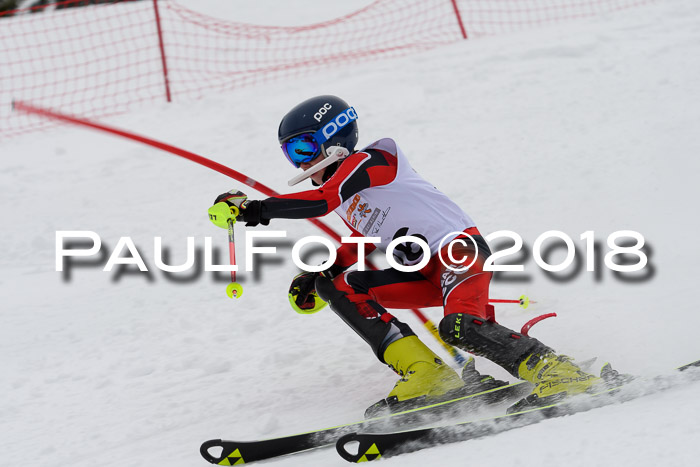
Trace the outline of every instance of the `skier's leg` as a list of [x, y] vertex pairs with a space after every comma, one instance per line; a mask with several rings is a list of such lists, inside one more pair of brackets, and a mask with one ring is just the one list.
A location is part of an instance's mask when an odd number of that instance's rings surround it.
[[316, 280], [316, 289], [320, 297], [359, 335], [368, 343], [379, 360], [391, 367], [401, 378], [387, 398], [393, 401], [403, 401], [423, 396], [436, 397], [463, 386], [461, 378], [424, 344], [420, 341], [407, 324], [401, 322], [388, 312], [382, 305], [410, 307], [417, 305], [410, 302], [408, 297], [415, 297], [421, 304], [434, 306], [440, 299], [439, 291], [419, 273], [406, 273], [391, 269], [380, 271], [355, 271], [343, 274], [332, 281], [322, 277]]
[[[600, 380], [584, 372], [566, 357], [556, 355], [553, 350], [536, 339], [511, 330], [495, 322], [487, 319], [486, 310], [491, 273], [482, 269], [486, 256], [479, 255], [471, 268], [466, 272], [458, 273], [442, 265], [439, 274], [443, 292], [445, 315], [439, 326], [440, 335], [445, 342], [467, 351], [486, 358], [500, 365], [514, 376], [537, 384], [530, 400], [547, 398], [548, 402], [566, 395], [584, 392]], [[456, 246], [455, 250], [461, 255], [474, 257], [474, 251]], [[435, 281], [435, 272], [429, 278]]]
[[[324, 277], [317, 278], [316, 289], [320, 297], [330, 305], [331, 309], [370, 345], [378, 359], [384, 363], [384, 352], [390, 344], [401, 338], [415, 335], [408, 325], [399, 321], [382, 306], [398, 307], [402, 305], [411, 306], [406, 300], [407, 297], [416, 296], [428, 303], [425, 297], [433, 297], [433, 300], [440, 300], [436, 294], [437, 290], [418, 273], [405, 273], [392, 269], [377, 271], [353, 271], [342, 274], [331, 281]], [[401, 299], [405, 303], [398, 303]]]
[[469, 270], [461, 273], [450, 270], [443, 265], [440, 269], [440, 280], [442, 285], [445, 317], [439, 323], [439, 331], [443, 341], [476, 355], [482, 356], [498, 364], [515, 376], [519, 377], [517, 369], [520, 362], [531, 353], [551, 350], [535, 339], [518, 333], [487, 319], [486, 308], [488, 304], [489, 287], [492, 273], [483, 270], [484, 258], [480, 257]]

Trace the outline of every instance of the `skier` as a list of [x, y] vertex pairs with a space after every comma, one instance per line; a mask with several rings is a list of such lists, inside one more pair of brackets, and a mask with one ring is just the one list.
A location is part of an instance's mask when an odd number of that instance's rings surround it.
[[[267, 225], [271, 219], [300, 219], [320, 217], [335, 211], [351, 229], [353, 236], [378, 237], [377, 245], [367, 244], [367, 254], [377, 247], [384, 251], [392, 240], [409, 235], [422, 240], [429, 245], [430, 259], [415, 242], [407, 240], [393, 249], [396, 262], [408, 266], [428, 261], [418, 272], [403, 272], [393, 268], [377, 271], [347, 271], [357, 260], [357, 244], [344, 244], [338, 248], [335, 264], [323, 272], [298, 274], [293, 280], [289, 292], [291, 305], [300, 313], [313, 313], [329, 303], [331, 309], [369, 344], [378, 359], [401, 376], [385, 400], [368, 409], [404, 407], [419, 400], [422, 404], [446, 399], [465, 391], [478, 392], [480, 384], [500, 384], [477, 374], [471, 358], [461, 377], [425, 345], [408, 326], [385, 309], [443, 306], [444, 316], [439, 325], [440, 336], [447, 343], [495, 362], [516, 377], [535, 384], [532, 394], [518, 403], [522, 406], [549, 403], [570, 395], [584, 392], [601, 380], [584, 372], [567, 357], [559, 355], [538, 340], [511, 330], [488, 318], [487, 307], [491, 273], [482, 269], [491, 252], [472, 219], [452, 201], [415, 172], [393, 139], [381, 139], [358, 151], [354, 149], [358, 141], [357, 113], [343, 99], [326, 95], [308, 99], [290, 110], [281, 121], [277, 135], [283, 151], [291, 165], [304, 171], [293, 182], [310, 178], [316, 189], [259, 200], [249, 200], [242, 192], [234, 190], [216, 197], [216, 202], [239, 208], [237, 220], [246, 222], [248, 226]], [[462, 261], [456, 264], [443, 264], [440, 258], [446, 259], [450, 242], [452, 246], [450, 260]], [[227, 220], [220, 217], [212, 222], [221, 227], [227, 227]]]

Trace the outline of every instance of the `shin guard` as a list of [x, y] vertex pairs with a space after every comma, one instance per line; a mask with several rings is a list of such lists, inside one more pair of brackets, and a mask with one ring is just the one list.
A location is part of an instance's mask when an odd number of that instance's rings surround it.
[[444, 317], [439, 326], [439, 332], [442, 339], [449, 344], [472, 353], [486, 358], [501, 366], [514, 376], [519, 378], [518, 367], [521, 362], [534, 353], [543, 353], [553, 351], [536, 339], [513, 331], [494, 322], [471, 315], [459, 313], [453, 313]]
[[320, 298], [327, 302], [331, 309], [362, 338], [369, 344], [377, 357], [382, 363], [386, 363], [383, 356], [386, 349], [393, 342], [401, 338], [415, 335], [408, 325], [399, 321], [391, 315], [380, 305], [372, 300], [360, 302], [365, 306], [372, 307], [376, 312], [376, 317], [366, 317], [367, 313], [361, 313], [358, 308], [358, 304], [350, 300], [347, 292], [338, 290], [330, 279], [322, 276], [316, 279], [316, 290]]

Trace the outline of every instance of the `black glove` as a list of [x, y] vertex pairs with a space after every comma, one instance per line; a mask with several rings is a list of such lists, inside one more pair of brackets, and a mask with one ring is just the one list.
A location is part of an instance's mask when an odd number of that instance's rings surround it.
[[349, 268], [333, 264], [330, 268], [320, 272], [307, 272], [299, 274], [295, 276], [290, 286], [288, 294], [290, 302], [293, 308], [299, 313], [309, 314], [314, 313], [323, 308], [326, 304], [318, 295], [316, 291], [315, 281], [319, 277], [323, 276], [331, 280]]
[[288, 292], [289, 296], [300, 310], [312, 310], [317, 306], [316, 299], [315, 282], [316, 278], [323, 274], [321, 272], [306, 272], [295, 276], [291, 284]]
[[253, 227], [259, 224], [265, 225], [269, 225], [270, 219], [262, 218], [262, 201], [258, 200], [248, 200], [242, 204], [239, 215], [237, 216], [237, 220], [246, 222], [246, 226], [250, 226]]
[[235, 206], [240, 211], [235, 220], [246, 222], [246, 226], [254, 227], [260, 224], [265, 225], [269, 225], [270, 219], [262, 218], [262, 201], [256, 200], [248, 200], [246, 195], [239, 191], [232, 190], [218, 196], [213, 204], [224, 202], [230, 206]]

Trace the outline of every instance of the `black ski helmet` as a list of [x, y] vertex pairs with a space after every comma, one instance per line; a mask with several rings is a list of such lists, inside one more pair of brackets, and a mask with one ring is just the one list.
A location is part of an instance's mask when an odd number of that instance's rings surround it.
[[320, 134], [325, 141], [321, 141], [320, 145], [325, 149], [331, 146], [342, 146], [352, 154], [358, 141], [358, 129], [355, 110], [346, 102], [337, 96], [327, 95], [322, 95], [305, 100], [290, 110], [281, 120], [278, 131], [278, 141], [282, 145], [291, 138], [304, 134]]

